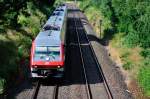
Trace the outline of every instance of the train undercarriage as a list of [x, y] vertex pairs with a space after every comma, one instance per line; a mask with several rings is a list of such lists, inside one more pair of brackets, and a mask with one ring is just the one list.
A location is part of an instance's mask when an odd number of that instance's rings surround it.
[[52, 69], [48, 68], [32, 68], [31, 66], [31, 78], [44, 78], [51, 77], [58, 78], [62, 78], [64, 73], [64, 68], [63, 67], [57, 68], [50, 68]]

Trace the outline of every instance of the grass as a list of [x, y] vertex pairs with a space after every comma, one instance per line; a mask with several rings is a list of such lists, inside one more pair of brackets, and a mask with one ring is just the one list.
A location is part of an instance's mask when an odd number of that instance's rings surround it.
[[146, 60], [145, 61], [145, 62], [141, 68], [138, 74], [138, 80], [140, 85], [144, 90], [144, 92], [146, 96], [150, 96], [150, 62], [149, 64], [150, 59]]
[[[127, 73], [128, 71], [128, 73], [131, 78], [135, 78], [136, 80], [137, 76], [137, 75], [141, 66], [142, 61], [143, 63], [143, 58], [140, 54], [140, 53], [142, 50], [142, 48], [138, 47], [130, 48], [126, 47], [123, 42], [124, 41], [123, 38], [124, 34], [122, 33], [117, 33], [119, 34], [115, 34], [112, 40], [110, 40], [109, 48], [112, 58], [114, 61], [118, 61], [118, 58], [117, 60], [114, 56], [113, 58], [114, 54], [118, 53], [117, 54], [118, 56], [121, 61], [122, 67]], [[113, 52], [112, 49], [115, 49]]]
[[[120, 34], [116, 34], [112, 40], [110, 42], [110, 50], [113, 49], [115, 49], [115, 53], [114, 51], [111, 51], [111, 55], [113, 56], [113, 54], [117, 53], [118, 57], [120, 57], [123, 69], [126, 71], [129, 77], [130, 78], [134, 80], [135, 79], [136, 79], [139, 85], [143, 90], [144, 91], [144, 95], [148, 97], [150, 96], [150, 62], [149, 64], [150, 60], [150, 50], [148, 49], [145, 50], [145, 49], [139, 47], [129, 48], [125, 46], [124, 47], [122, 40], [123, 42], [122, 36], [124, 35]], [[116, 62], [116, 58], [112, 57], [114, 61], [115, 60]]]
[[141, 62], [141, 66], [139, 71], [138, 74], [138, 78], [137, 76], [138, 80], [138, 81], [140, 85], [144, 90], [145, 95], [150, 97], [150, 49], [143, 49], [140, 53], [140, 55], [144, 57], [143, 61]]

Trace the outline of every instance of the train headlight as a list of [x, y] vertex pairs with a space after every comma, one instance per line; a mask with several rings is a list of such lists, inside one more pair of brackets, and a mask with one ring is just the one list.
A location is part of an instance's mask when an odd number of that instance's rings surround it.
[[60, 66], [56, 66], [59, 68], [60, 68]]
[[31, 71], [37, 71], [37, 67], [33, 66], [35, 67], [31, 68]]
[[60, 68], [56, 70], [63, 72], [64, 70], [64, 68]]

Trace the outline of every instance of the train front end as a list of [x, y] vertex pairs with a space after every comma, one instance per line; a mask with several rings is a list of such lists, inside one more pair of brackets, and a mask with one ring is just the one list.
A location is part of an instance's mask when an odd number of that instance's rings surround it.
[[44, 26], [42, 32], [41, 30], [35, 39], [32, 43], [31, 54], [30, 63], [31, 77], [34, 78], [39, 78], [39, 77], [43, 78], [48, 76], [57, 77], [62, 77], [63, 75], [64, 70], [65, 52], [65, 48], [64, 46], [66, 42], [65, 36], [66, 34], [66, 26], [67, 14], [67, 10], [65, 5], [62, 5], [58, 7], [49, 18]]
[[34, 78], [44, 78], [49, 76], [59, 78], [63, 76], [64, 68], [64, 51], [63, 44], [62, 44], [59, 46], [35, 46], [35, 43], [31, 44], [33, 45], [32, 47], [30, 65], [31, 63], [30, 67], [31, 71], [31, 77]]

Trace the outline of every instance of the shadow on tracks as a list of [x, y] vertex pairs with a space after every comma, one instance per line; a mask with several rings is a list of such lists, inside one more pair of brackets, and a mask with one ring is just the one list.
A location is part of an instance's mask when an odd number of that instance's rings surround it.
[[[98, 37], [94, 35], [96, 33], [93, 33], [93, 35], [91, 34], [88, 35], [88, 37], [90, 41], [94, 41], [99, 43], [104, 46], [108, 46], [109, 44], [109, 40], [111, 40], [112, 39], [114, 34], [116, 30], [116, 27], [113, 26], [113, 29], [108, 29], [104, 30], [104, 37], [102, 38], [98, 38]], [[81, 16], [83, 17], [80, 17], [81, 20], [83, 25], [88, 25], [92, 27], [89, 23], [85, 15]], [[68, 13], [80, 13], [78, 12], [83, 13], [85, 12], [79, 9], [68, 9]]]
[[[66, 36], [67, 41], [66, 56], [66, 60], [65, 64], [66, 62], [65, 68], [66, 66], [64, 77], [63, 81], [64, 80], [62, 85], [68, 86], [69, 85], [78, 85], [85, 84], [82, 64], [80, 53], [79, 50], [80, 52], [79, 48], [76, 37], [75, 38], [76, 34], [76, 30], [75, 27], [74, 20], [79, 20], [79, 17], [77, 18], [76, 18], [72, 15], [75, 13], [77, 13], [82, 12], [78, 9], [69, 9], [68, 11], [69, 15], [68, 13], [67, 28], [67, 38]], [[89, 74], [91, 74], [93, 73], [94, 74], [92, 75], [90, 75], [90, 78], [93, 78], [87, 83], [92, 84], [103, 83], [102, 77], [101, 76], [97, 78], [97, 75], [95, 78], [94, 73], [94, 71], [93, 71], [91, 67], [91, 71], [90, 70], [90, 66], [87, 72], [89, 72], [93, 72], [91, 73]], [[95, 41], [99, 43], [101, 43], [101, 40], [100, 40], [93, 35], [87, 35], [91, 37], [89, 38], [90, 42], [91, 40]], [[83, 30], [84, 28], [82, 24], [78, 24], [77, 29], [80, 32], [78, 33], [83, 33]], [[93, 61], [94, 63], [93, 56], [92, 58], [89, 54], [90, 58], [90, 60], [85, 59], [87, 60], [85, 61], [90, 61], [90, 65], [94, 64]], [[80, 19], [80, 20], [82, 19], [84, 21], [83, 24], [90, 24], [85, 20], [87, 19], [83, 17], [81, 18]], [[86, 41], [82, 42], [85, 44], [85, 48], [88, 47], [89, 47], [88, 42], [84, 42]], [[90, 52], [87, 48], [87, 54], [91, 53]]]

